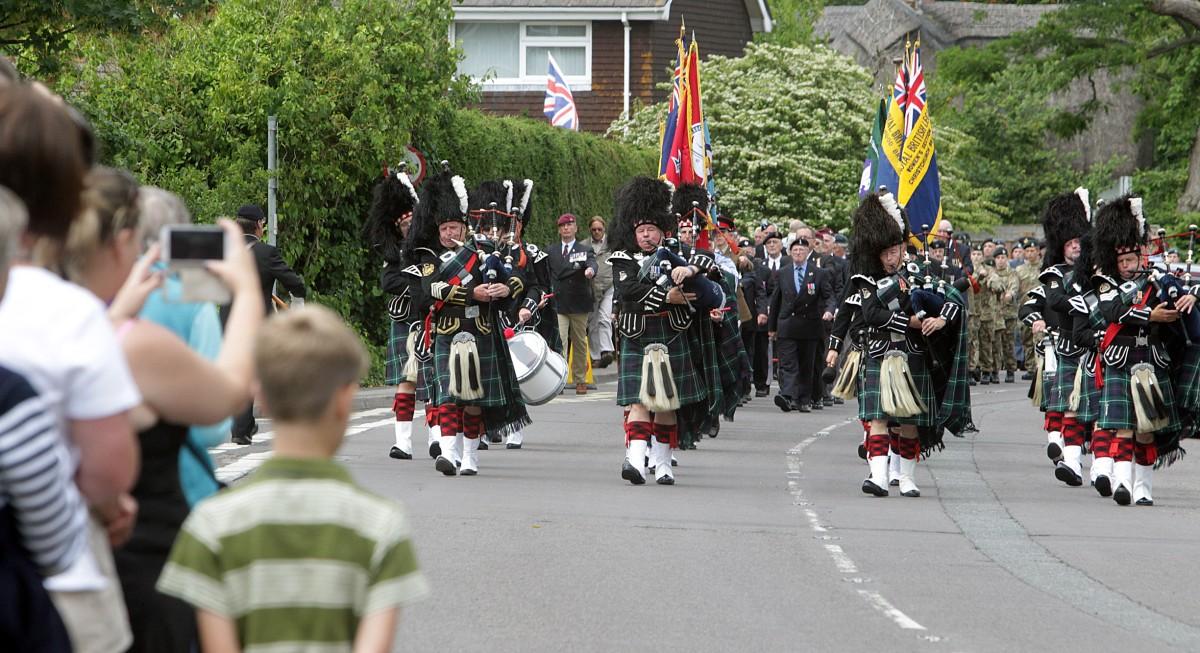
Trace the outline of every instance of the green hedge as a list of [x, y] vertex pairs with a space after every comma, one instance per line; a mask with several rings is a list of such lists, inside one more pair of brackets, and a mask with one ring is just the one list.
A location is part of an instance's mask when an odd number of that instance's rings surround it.
[[461, 174], [470, 186], [486, 179], [503, 177], [534, 180], [533, 216], [525, 240], [541, 245], [557, 240], [555, 219], [566, 211], [584, 217], [599, 215], [608, 218], [612, 215], [614, 191], [631, 176], [640, 174], [655, 175], [657, 168], [658, 153], [650, 149], [553, 127], [543, 120], [490, 116], [474, 110], [453, 110], [444, 120], [417, 132], [417, 141], [428, 156], [431, 168], [441, 159], [449, 160], [456, 174]]

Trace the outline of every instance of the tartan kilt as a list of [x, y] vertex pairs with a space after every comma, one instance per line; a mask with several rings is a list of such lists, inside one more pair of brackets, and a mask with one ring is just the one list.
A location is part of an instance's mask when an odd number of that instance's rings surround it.
[[644, 350], [647, 345], [658, 343], [666, 345], [669, 353], [669, 359], [681, 406], [707, 400], [706, 386], [693, 365], [689, 331], [676, 331], [671, 328], [667, 317], [646, 316], [644, 332], [636, 337], [622, 336], [617, 401], [618, 405], [627, 406], [640, 402], [640, 391]]
[[717, 346], [719, 379], [723, 390], [721, 413], [731, 420], [743, 395], [748, 393], [750, 387], [749, 358], [745, 351], [737, 321], [726, 320], [714, 325], [719, 341]]
[[1058, 356], [1057, 369], [1053, 377], [1052, 382], [1044, 391], [1046, 402], [1046, 412], [1065, 412], [1069, 410], [1069, 400], [1074, 388], [1075, 377], [1078, 370], [1080, 359], [1076, 357]]
[[1181, 363], [1176, 372], [1174, 378], [1176, 391], [1175, 395], [1178, 412], [1194, 415], [1200, 412], [1200, 344], [1187, 344]]
[[497, 351], [490, 336], [478, 334], [472, 329], [461, 329], [474, 335], [480, 361], [480, 381], [484, 396], [479, 400], [467, 401], [450, 395], [450, 355], [451, 341], [456, 334], [439, 334], [434, 336], [432, 363], [433, 381], [430, 385], [432, 402], [436, 405], [452, 404], [482, 406], [486, 407], [506, 405], [504, 385], [498, 361], [498, 356], [508, 356], [508, 350]]
[[402, 379], [403, 371], [408, 359], [407, 344], [407, 339], [413, 325], [412, 321], [398, 321], [392, 320], [390, 324], [385, 371], [386, 384], [390, 386], [398, 385]]
[[909, 418], [894, 418], [884, 412], [882, 405], [882, 395], [880, 387], [881, 366], [885, 356], [873, 357], [864, 354], [859, 375], [858, 416], [860, 420], [889, 420], [904, 424], [931, 427], [936, 426], [936, 417], [934, 413], [938, 405], [936, 400], [932, 381], [923, 354], [908, 353], [908, 365], [919, 394], [928, 409], [925, 413]]
[[[1124, 368], [1104, 367], [1104, 386], [1101, 390], [1100, 413], [1096, 423], [1099, 428], [1110, 430], [1127, 429], [1136, 430], [1137, 422], [1131, 395], [1129, 368], [1141, 360], [1134, 360], [1134, 352], [1131, 352], [1129, 366]], [[1181, 427], [1170, 377], [1168, 371], [1155, 367], [1155, 374], [1165, 399], [1170, 417], [1167, 426], [1158, 431], [1163, 433], [1178, 432]]]
[[1101, 390], [1096, 387], [1094, 361], [1092, 355], [1079, 358], [1081, 364], [1075, 374], [1084, 374], [1081, 382], [1079, 404], [1076, 413], [1076, 421], [1085, 424], [1096, 422], [1100, 415]]

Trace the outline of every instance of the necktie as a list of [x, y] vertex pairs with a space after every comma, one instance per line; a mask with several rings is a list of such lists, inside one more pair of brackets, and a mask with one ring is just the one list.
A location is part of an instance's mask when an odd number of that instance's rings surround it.
[[569, 250], [569, 245], [565, 244], [564, 243], [562, 254], [564, 258], [568, 256]]

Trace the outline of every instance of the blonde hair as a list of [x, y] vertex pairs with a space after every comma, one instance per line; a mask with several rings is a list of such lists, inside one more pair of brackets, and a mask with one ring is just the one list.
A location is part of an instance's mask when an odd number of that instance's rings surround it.
[[336, 391], [359, 381], [368, 369], [368, 357], [359, 337], [330, 309], [313, 304], [286, 311], [271, 317], [257, 336], [254, 354], [255, 369], [270, 413], [277, 420], [288, 422], [315, 420], [325, 412]]
[[123, 170], [96, 165], [85, 177], [82, 196], [84, 210], [80, 216], [71, 226], [66, 243], [64, 265], [69, 277], [79, 279], [89, 260], [99, 249], [110, 244], [119, 232], [130, 229], [136, 230], [139, 226], [140, 216], [138, 204], [139, 186], [131, 174]]

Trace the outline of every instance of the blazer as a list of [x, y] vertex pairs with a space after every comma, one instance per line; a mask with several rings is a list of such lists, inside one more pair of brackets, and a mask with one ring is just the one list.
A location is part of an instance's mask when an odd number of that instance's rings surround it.
[[[283, 259], [276, 247], [264, 242], [251, 234], [243, 234], [246, 245], [254, 257], [259, 277], [264, 303], [264, 314], [268, 316], [275, 311], [272, 299], [272, 292], [276, 280], [293, 297], [304, 299], [306, 295], [306, 287], [300, 275], [293, 271]], [[220, 308], [220, 318], [223, 327], [228, 317], [230, 304]]]
[[835, 313], [836, 305], [831, 278], [831, 271], [817, 267], [810, 255], [801, 289], [798, 293], [794, 281], [794, 265], [790, 260], [781, 267], [770, 302], [768, 332], [776, 332], [777, 337], [805, 340], [824, 340], [825, 334], [822, 318], [823, 312]]
[[563, 257], [563, 242], [553, 243], [545, 249], [549, 256], [550, 274], [558, 314], [584, 314], [591, 313], [593, 309], [593, 290], [591, 281], [585, 275], [585, 269], [591, 269], [594, 275], [599, 271], [595, 255], [590, 245], [583, 241], [576, 240], [567, 256]]

